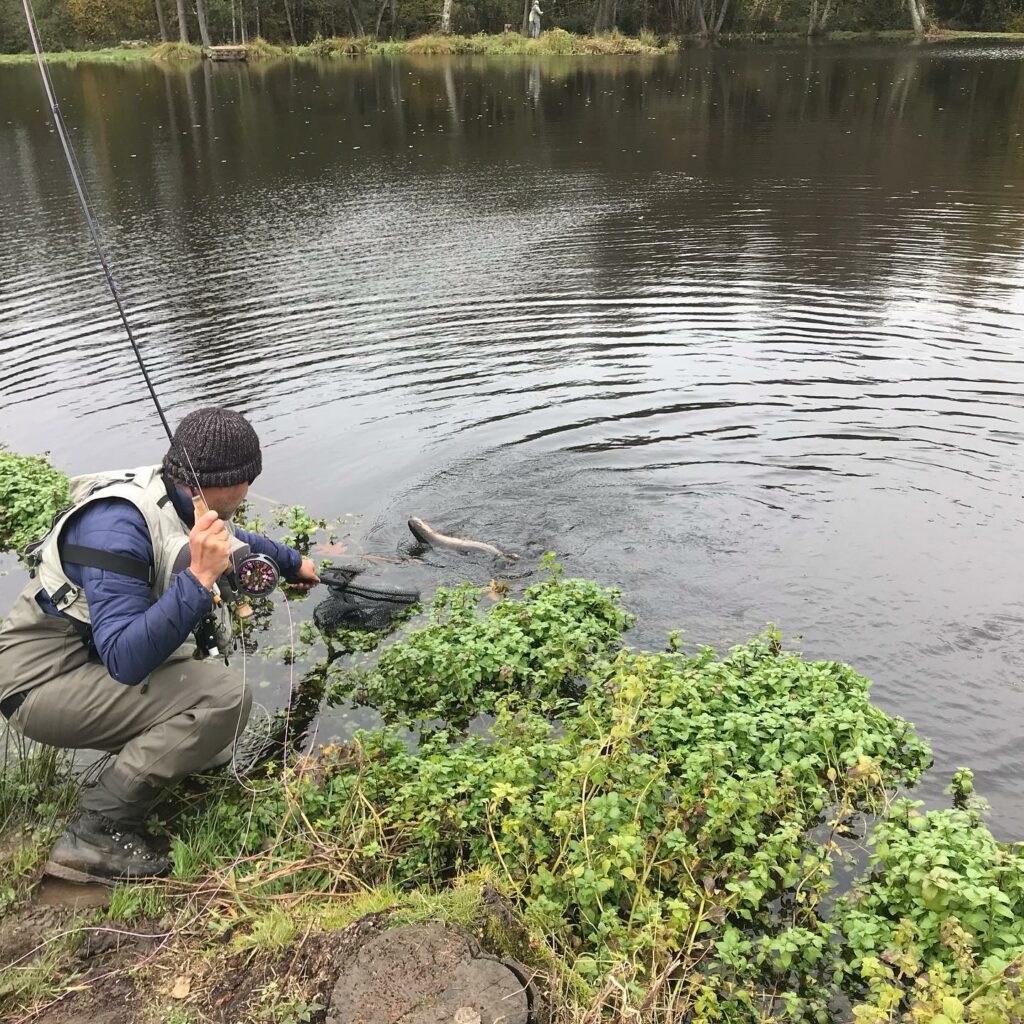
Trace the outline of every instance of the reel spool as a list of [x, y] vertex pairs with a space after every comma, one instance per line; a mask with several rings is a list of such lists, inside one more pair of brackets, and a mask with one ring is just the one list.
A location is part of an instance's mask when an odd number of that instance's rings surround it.
[[237, 602], [236, 613], [240, 619], [246, 619], [252, 616], [252, 609], [248, 602], [238, 599], [238, 595], [244, 595], [248, 597], [268, 597], [278, 586], [281, 579], [280, 570], [275, 561], [267, 555], [252, 553], [248, 545], [242, 544], [232, 552], [233, 567], [227, 575], [227, 586], [232, 591]]

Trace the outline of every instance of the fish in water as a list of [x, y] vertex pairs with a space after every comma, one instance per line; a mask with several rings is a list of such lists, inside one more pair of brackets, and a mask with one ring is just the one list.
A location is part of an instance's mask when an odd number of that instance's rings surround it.
[[518, 556], [507, 554], [496, 547], [487, 543], [443, 534], [435, 530], [422, 520], [416, 517], [412, 517], [408, 521], [409, 528], [415, 538], [422, 544], [437, 548], [444, 548], [464, 554], [480, 553], [507, 560], [514, 561]]

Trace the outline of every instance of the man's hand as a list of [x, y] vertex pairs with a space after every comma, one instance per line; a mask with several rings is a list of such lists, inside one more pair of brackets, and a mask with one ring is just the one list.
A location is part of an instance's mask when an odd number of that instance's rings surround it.
[[295, 579], [289, 585], [295, 588], [306, 590], [321, 581], [316, 571], [315, 563], [310, 558], [303, 558]]
[[197, 519], [189, 535], [191, 558], [190, 571], [207, 589], [212, 591], [214, 583], [231, 566], [229, 536], [224, 524], [215, 511], [209, 511]]

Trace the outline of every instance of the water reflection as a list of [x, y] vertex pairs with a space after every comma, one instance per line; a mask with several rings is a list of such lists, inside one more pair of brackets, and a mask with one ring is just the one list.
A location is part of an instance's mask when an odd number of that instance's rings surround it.
[[[331, 513], [364, 512], [366, 544], [394, 551], [410, 512], [529, 553], [558, 548], [573, 569], [622, 584], [645, 625], [644, 641], [681, 622], [695, 641], [734, 642], [774, 618], [812, 653], [849, 660], [876, 677], [880, 702], [914, 720], [934, 739], [941, 769], [971, 763], [1008, 832], [1024, 832], [1024, 802], [1017, 795], [1024, 710], [1019, 668], [1020, 598], [1006, 558], [1017, 542], [1021, 468], [1021, 66], [1016, 52], [954, 48], [814, 48], [696, 50], [668, 60], [357, 60], [321, 64], [57, 67], [53, 72], [157, 385], [174, 415], [199, 402], [228, 401], [254, 416], [269, 447], [261, 489]], [[31, 67], [0, 73], [0, 346], [7, 368], [0, 401], [0, 437], [20, 450], [50, 448], [62, 463], [82, 469], [149, 460], [162, 443], [86, 243]]]

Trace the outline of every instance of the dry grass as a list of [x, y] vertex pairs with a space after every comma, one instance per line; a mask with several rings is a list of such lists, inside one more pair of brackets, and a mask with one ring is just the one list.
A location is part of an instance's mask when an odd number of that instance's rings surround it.
[[178, 42], [168, 42], [161, 44], [154, 49], [151, 55], [152, 59], [158, 61], [183, 61], [198, 60], [202, 58], [202, 51], [199, 46]]

